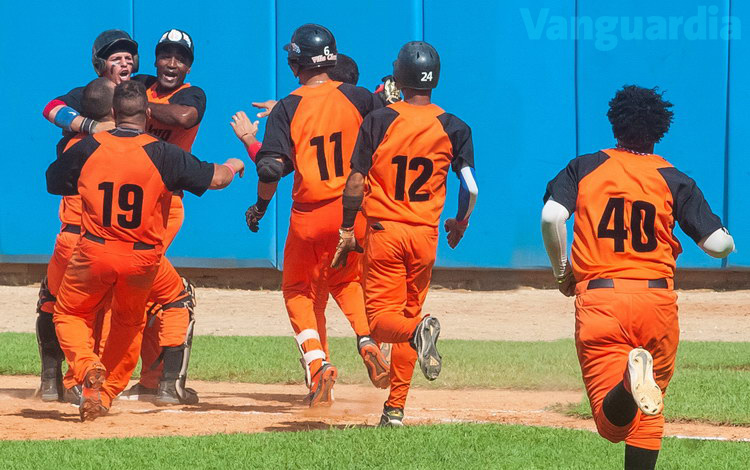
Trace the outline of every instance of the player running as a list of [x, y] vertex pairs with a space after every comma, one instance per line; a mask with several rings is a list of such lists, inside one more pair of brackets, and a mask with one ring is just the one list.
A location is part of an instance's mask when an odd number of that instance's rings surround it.
[[444, 205], [448, 170], [453, 169], [461, 180], [457, 218], [445, 220], [449, 246], [454, 249], [465, 232], [478, 192], [474, 176], [474, 154], [470, 128], [462, 121], [431, 102], [431, 93], [438, 83], [440, 71], [440, 56], [430, 44], [416, 41], [407, 43], [402, 47], [394, 64], [394, 80], [405, 96], [403, 100], [369, 114], [362, 124], [351, 161], [351, 169], [343, 195], [343, 220], [340, 230], [340, 238], [332, 266], [344, 265], [349, 252], [362, 250], [355, 235], [355, 222], [361, 207], [367, 220], [363, 274], [367, 315], [374, 340], [393, 344], [391, 354], [390, 391], [380, 422], [380, 426], [402, 426], [404, 408], [414, 367], [418, 359], [424, 376], [433, 381], [441, 371], [441, 358], [435, 346], [441, 329], [437, 318], [422, 315], [422, 306], [426, 297], [436, 256], [439, 220]]
[[290, 43], [285, 46], [290, 68], [302, 86], [280, 101], [273, 109], [269, 117], [261, 149], [256, 158], [256, 166], [259, 179], [257, 203], [248, 209], [246, 216], [249, 228], [256, 231], [288, 162], [292, 163], [294, 170], [293, 204], [289, 232], [285, 245], [282, 287], [285, 302], [306, 373], [310, 406], [332, 402], [332, 389], [338, 373], [325, 347], [325, 316], [316, 317], [314, 306], [331, 294], [347, 317], [357, 337], [357, 347], [374, 385], [383, 388], [387, 385], [388, 366], [372, 338], [365, 313], [357, 254], [351, 254], [348, 267], [339, 271], [330, 270], [329, 265], [336, 246], [341, 209], [341, 193], [345, 182], [344, 169], [349, 162], [359, 126], [363, 118], [372, 111], [375, 104], [371, 93], [365, 89], [331, 80], [328, 73], [336, 63], [337, 55], [335, 39], [329, 30], [320, 25], [306, 24], [296, 29]]
[[[662, 397], [673, 374], [679, 334], [674, 278], [677, 257], [682, 250], [673, 232], [675, 222], [710, 256], [723, 259], [734, 249], [734, 241], [710, 207], [694, 181], [654, 152], [654, 147], [668, 131], [673, 118], [672, 105], [655, 90], [627, 85], [610, 101], [608, 115], [618, 146], [574, 158], [547, 186], [542, 214], [542, 230], [544, 241], [560, 291], [567, 296], [576, 295], [576, 346], [583, 379], [599, 434], [614, 443], [625, 441], [625, 469], [654, 469], [662, 440], [664, 424]], [[567, 256], [566, 221], [575, 211], [574, 236], [570, 263]]]
[[[136, 365], [145, 321], [145, 305], [163, 253], [167, 211], [173, 190], [187, 190], [201, 196], [207, 189], [219, 189], [229, 185], [235, 174], [244, 172], [244, 164], [239, 159], [230, 159], [222, 165], [203, 162], [178, 147], [159, 140], [145, 133], [147, 100], [144, 84], [128, 80], [115, 88], [113, 104], [117, 127], [111, 131], [89, 136], [67, 150], [47, 169], [48, 192], [63, 195], [81, 194], [83, 212], [82, 225], [83, 233], [63, 278], [55, 308], [54, 320], [60, 344], [78, 382], [83, 384], [80, 412], [82, 421], [93, 420], [107, 412], [114, 397], [124, 389]], [[112, 297], [112, 315], [111, 332], [101, 355], [94, 354], [92, 332], [96, 306], [110, 293]]]

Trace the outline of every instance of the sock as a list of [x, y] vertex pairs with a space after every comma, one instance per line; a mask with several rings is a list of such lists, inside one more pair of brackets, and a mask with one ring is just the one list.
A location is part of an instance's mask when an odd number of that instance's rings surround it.
[[632, 396], [626, 389], [622, 381], [606, 395], [603, 401], [602, 409], [607, 419], [615, 426], [626, 426], [635, 418], [638, 408]]
[[650, 450], [627, 445], [625, 446], [625, 457], [624, 466], [625, 470], [654, 470], [659, 452], [658, 450]]

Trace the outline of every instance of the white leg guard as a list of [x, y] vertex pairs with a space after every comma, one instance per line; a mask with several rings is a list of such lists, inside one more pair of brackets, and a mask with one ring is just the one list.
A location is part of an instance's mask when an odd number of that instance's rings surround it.
[[324, 351], [320, 349], [316, 349], [305, 352], [302, 347], [302, 344], [307, 341], [313, 339], [317, 339], [320, 343], [320, 337], [317, 331], [312, 329], [307, 329], [300, 332], [300, 333], [294, 337], [301, 355], [300, 362], [305, 372], [305, 383], [309, 389], [311, 382], [311, 374], [309, 365], [315, 360], [318, 359], [326, 360], [326, 355]]

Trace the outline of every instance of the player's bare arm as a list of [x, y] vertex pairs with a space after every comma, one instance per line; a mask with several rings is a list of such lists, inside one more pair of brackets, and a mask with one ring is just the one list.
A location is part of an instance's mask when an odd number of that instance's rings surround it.
[[343, 217], [341, 227], [339, 231], [340, 237], [334, 256], [331, 263], [331, 268], [337, 268], [341, 266], [346, 266], [346, 261], [349, 253], [353, 251], [362, 253], [363, 249], [358, 243], [355, 237], [354, 230], [354, 222], [362, 204], [364, 193], [364, 189], [365, 175], [353, 169], [347, 180], [342, 199], [343, 207]]
[[257, 118], [261, 118], [269, 116], [274, 107], [278, 102], [275, 100], [267, 100], [262, 102], [251, 102], [252, 106], [264, 110], [256, 114]]
[[235, 174], [239, 174], [240, 177], [244, 176], [244, 164], [241, 159], [234, 158], [230, 158], [223, 164], [214, 164], [214, 174], [208, 189], [221, 189], [229, 185], [234, 178]]
[[179, 126], [183, 128], [188, 129], [198, 124], [200, 120], [198, 111], [195, 107], [177, 104], [168, 104], [150, 103], [149, 106], [150, 117], [168, 125]]
[[230, 124], [237, 137], [244, 145], [252, 161], [255, 161], [257, 154], [261, 147], [261, 143], [256, 137], [259, 121], [251, 122], [244, 111], [239, 111], [233, 115]]

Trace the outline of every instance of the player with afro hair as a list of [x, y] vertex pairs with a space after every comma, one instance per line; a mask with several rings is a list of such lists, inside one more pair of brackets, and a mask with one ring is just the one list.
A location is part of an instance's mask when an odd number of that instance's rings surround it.
[[618, 147], [623, 147], [641, 153], [652, 153], [655, 143], [659, 142], [668, 131], [673, 120], [672, 103], [663, 99], [657, 88], [650, 89], [632, 85], [628, 85], [619, 90], [609, 104], [610, 108], [607, 115], [612, 126], [614, 136], [618, 141]]

